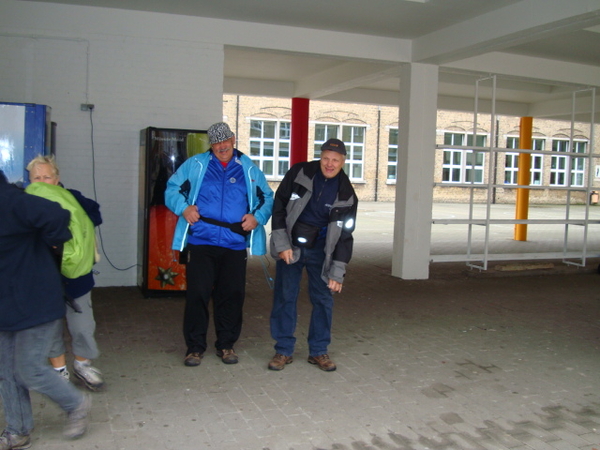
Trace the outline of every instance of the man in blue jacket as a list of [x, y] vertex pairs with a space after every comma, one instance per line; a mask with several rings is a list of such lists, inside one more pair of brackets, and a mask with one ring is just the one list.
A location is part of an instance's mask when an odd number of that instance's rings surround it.
[[0, 437], [0, 449], [5, 450], [26, 448], [30, 446], [30, 434], [34, 427], [29, 391], [34, 390], [47, 396], [58, 404], [68, 415], [64, 433], [66, 437], [77, 438], [86, 431], [91, 403], [89, 395], [82, 393], [70, 383], [66, 383], [50, 366], [47, 360], [53, 336], [61, 329], [66, 307], [60, 275], [52, 248], [61, 246], [72, 237], [68, 229], [70, 214], [57, 203], [29, 194], [7, 183], [4, 173], [0, 171], [0, 266], [0, 389], [6, 426]]
[[234, 345], [240, 336], [242, 324], [242, 311], [245, 295], [247, 247], [253, 255], [264, 255], [266, 251], [266, 234], [264, 227], [272, 214], [273, 194], [264, 175], [249, 157], [234, 148], [235, 136], [226, 123], [220, 122], [209, 127], [208, 132], [211, 150], [205, 153], [193, 156], [184, 162], [168, 181], [165, 196], [166, 206], [179, 217], [174, 235], [172, 248], [179, 251], [186, 250], [187, 287], [183, 329], [187, 349], [184, 364], [188, 366], [198, 366], [207, 347], [206, 338], [209, 319], [208, 305], [212, 296], [213, 302], [215, 331], [217, 337], [215, 345], [217, 355], [227, 364], [238, 363], [238, 356], [234, 350]]

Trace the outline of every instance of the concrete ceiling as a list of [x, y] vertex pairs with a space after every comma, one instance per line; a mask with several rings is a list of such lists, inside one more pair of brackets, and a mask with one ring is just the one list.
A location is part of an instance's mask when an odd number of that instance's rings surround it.
[[[597, 97], [594, 106], [590, 88], [600, 87], [600, 0], [286, 0], [40, 0], [57, 3], [145, 11], [305, 29], [304, 33], [335, 32], [341, 36], [360, 35], [397, 40], [399, 48], [409, 49], [396, 60], [364, 57], [352, 58], [313, 51], [284, 51], [276, 45], [260, 47], [225, 45], [224, 88], [226, 93], [294, 97], [398, 106], [399, 66], [403, 63], [426, 63], [440, 66], [438, 108], [472, 111], [476, 79], [496, 74], [496, 111], [501, 114], [567, 119], [571, 118], [573, 92], [577, 90], [575, 110], [577, 119], [589, 120], [592, 109], [599, 110], [600, 102]], [[491, 81], [484, 81], [478, 93], [483, 106], [492, 96]]]

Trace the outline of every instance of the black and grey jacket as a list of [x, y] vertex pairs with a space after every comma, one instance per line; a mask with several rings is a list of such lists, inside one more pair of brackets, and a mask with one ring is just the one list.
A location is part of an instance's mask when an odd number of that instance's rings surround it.
[[[272, 232], [270, 242], [270, 253], [273, 258], [279, 259], [279, 253], [289, 249], [293, 250], [293, 263], [297, 262], [300, 256], [300, 249], [292, 244], [292, 230], [299, 216], [307, 205], [312, 194], [313, 180], [320, 167], [320, 160], [295, 164], [285, 176], [275, 194], [272, 218]], [[331, 209], [326, 237], [325, 250], [326, 255], [321, 275], [326, 284], [331, 279], [343, 284], [347, 263], [351, 260], [353, 245], [353, 238], [352, 233], [355, 228], [358, 199], [347, 175], [341, 170], [337, 197]]]

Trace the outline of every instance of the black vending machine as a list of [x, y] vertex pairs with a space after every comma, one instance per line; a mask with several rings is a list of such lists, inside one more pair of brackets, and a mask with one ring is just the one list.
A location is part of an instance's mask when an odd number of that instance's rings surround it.
[[185, 266], [179, 264], [179, 252], [171, 249], [173, 234], [178, 217], [165, 206], [165, 192], [167, 181], [185, 160], [194, 155], [208, 151], [210, 147], [206, 130], [173, 129], [149, 127], [140, 131], [140, 165], [138, 219], [138, 285], [145, 297], [162, 296], [169, 296], [183, 293], [186, 289]]

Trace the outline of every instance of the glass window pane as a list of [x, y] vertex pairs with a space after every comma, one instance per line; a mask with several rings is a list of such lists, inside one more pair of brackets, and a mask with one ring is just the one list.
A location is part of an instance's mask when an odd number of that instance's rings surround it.
[[315, 141], [325, 141], [325, 125], [320, 124], [316, 124], [315, 127]]
[[279, 148], [279, 156], [282, 157], [289, 157], [289, 143], [280, 141]]
[[533, 139], [533, 149], [538, 150], [544, 150], [545, 148], [545, 140], [543, 139]]
[[321, 152], [320, 147], [322, 146], [314, 144], [314, 159], [319, 159], [320, 157]]
[[398, 129], [390, 129], [389, 134], [389, 145], [398, 145]]
[[390, 180], [395, 180], [396, 178], [396, 166], [389, 165], [388, 168], [387, 179]]
[[253, 120], [250, 125], [250, 137], [260, 138], [262, 134], [262, 122]]
[[289, 166], [289, 162], [287, 161], [279, 161], [278, 166], [278, 174], [279, 176], [283, 176], [287, 173]]
[[475, 180], [476, 183], [482, 183], [483, 181], [483, 171], [479, 169], [476, 169], [475, 172], [476, 179]]
[[330, 139], [331, 138], [337, 138], [338, 136], [338, 134], [339, 126], [335, 125], [328, 125], [327, 128], [326, 140]]
[[263, 171], [266, 177], [267, 176], [272, 176], [273, 174], [273, 161], [271, 160], [264, 160], [263, 163]]
[[[388, 151], [388, 162], [397, 162], [397, 148], [389, 148]], [[445, 158], [445, 153], [444, 155], [444, 160]]]
[[282, 122], [280, 125], [280, 130], [279, 135], [280, 139], [290, 140], [291, 130], [291, 124], [287, 122]]
[[267, 142], [269, 141], [265, 142], [264, 141], [263, 156], [266, 157], [273, 157], [274, 155], [274, 143], [272, 142]]
[[250, 144], [250, 156], [260, 156], [260, 143], [255, 141], [251, 141]]
[[353, 159], [358, 161], [362, 161], [363, 157], [363, 147], [361, 146], [355, 146], [353, 149], [352, 153], [353, 155]]
[[444, 151], [443, 154], [443, 164], [450, 164], [451, 160], [452, 152], [448, 151]]
[[264, 138], [268, 138], [273, 139], [275, 138], [275, 130], [276, 122], [269, 121], [265, 121], [264, 124]]
[[362, 165], [358, 164], [354, 164], [353, 167], [352, 177], [356, 179], [361, 179], [362, 177]]
[[352, 142], [352, 127], [344, 126], [342, 132], [342, 136], [341, 140], [345, 143], [348, 142]]

